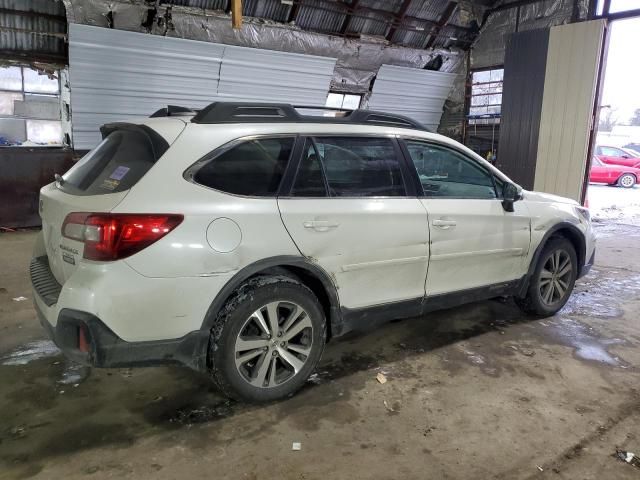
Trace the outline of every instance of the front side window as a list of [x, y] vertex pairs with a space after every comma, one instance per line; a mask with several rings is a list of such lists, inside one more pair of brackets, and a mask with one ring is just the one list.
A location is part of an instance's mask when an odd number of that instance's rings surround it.
[[392, 140], [388, 138], [362, 137], [316, 137], [308, 144], [294, 185], [294, 195], [302, 189], [313, 190], [321, 194], [325, 188], [320, 180], [320, 175], [324, 174], [329, 197], [355, 197], [400, 196], [406, 195], [400, 164]]
[[211, 160], [196, 172], [193, 178], [196, 183], [228, 193], [240, 195], [268, 197], [276, 196], [293, 148], [295, 137], [281, 137], [277, 138], [262, 138], [247, 140], [223, 152]]
[[492, 175], [479, 164], [457, 152], [447, 148], [418, 141], [406, 141], [407, 147], [420, 179], [425, 195], [431, 197], [465, 198], [476, 199], [493, 199], [497, 198], [496, 192]]

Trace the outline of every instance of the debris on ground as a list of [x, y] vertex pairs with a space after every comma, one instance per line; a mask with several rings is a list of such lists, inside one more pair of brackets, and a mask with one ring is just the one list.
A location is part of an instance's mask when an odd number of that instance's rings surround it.
[[300, 451], [301, 449], [301, 443], [299, 442], [293, 442], [292, 445], [292, 450], [295, 451]]
[[27, 300], [27, 297], [21, 296], [16, 297], [12, 298], [13, 301], [19, 302]]
[[180, 423], [188, 426], [194, 424], [204, 423], [229, 416], [233, 412], [232, 403], [231, 401], [224, 401], [212, 406], [202, 406], [195, 408], [189, 408], [178, 410], [176, 415], [168, 420], [174, 423]]
[[10, 435], [14, 438], [21, 438], [25, 436], [26, 425], [19, 425], [19, 426], [15, 426], [10, 429], [9, 431]]
[[387, 377], [381, 372], [379, 372], [376, 376], [377, 381], [381, 384], [385, 384], [387, 381]]
[[390, 406], [386, 400], [384, 400], [383, 403], [386, 409], [390, 412], [395, 412], [394, 408]]
[[620, 460], [625, 462], [638, 468], [640, 468], [640, 457], [633, 453], [617, 449], [614, 455], [616, 457]]
[[544, 470], [540, 465], [536, 465], [537, 469], [541, 472], [545, 471]]

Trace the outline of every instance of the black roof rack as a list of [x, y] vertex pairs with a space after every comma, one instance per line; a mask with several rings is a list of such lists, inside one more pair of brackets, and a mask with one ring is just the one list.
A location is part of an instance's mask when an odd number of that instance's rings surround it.
[[193, 109], [186, 107], [172, 105], [168, 105], [167, 107], [159, 109], [150, 116], [150, 118], [163, 117], [185, 115], [192, 115], [197, 113], [197, 111]]
[[[290, 104], [270, 103], [224, 102], [215, 102], [202, 109], [192, 118], [191, 122], [201, 124], [250, 123], [314, 123], [380, 125], [423, 130], [430, 131], [421, 124], [405, 116], [376, 111], [359, 109], [351, 110], [328, 107], [306, 106], [295, 106]], [[303, 115], [296, 109], [309, 110], [328, 110], [337, 112], [337, 116]]]

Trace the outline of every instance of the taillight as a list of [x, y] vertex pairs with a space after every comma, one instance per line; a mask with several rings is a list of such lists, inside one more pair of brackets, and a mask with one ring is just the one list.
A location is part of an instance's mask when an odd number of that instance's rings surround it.
[[119, 214], [74, 212], [67, 215], [62, 226], [62, 235], [68, 239], [84, 242], [84, 259], [106, 261], [121, 259], [132, 255], [152, 244], [167, 234], [183, 221], [183, 215], [169, 214]]

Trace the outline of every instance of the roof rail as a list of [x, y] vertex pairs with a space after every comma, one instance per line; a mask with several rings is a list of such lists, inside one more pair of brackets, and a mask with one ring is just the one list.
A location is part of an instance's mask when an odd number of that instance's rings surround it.
[[197, 113], [197, 111], [191, 108], [173, 105], [169, 105], [166, 107], [158, 110], [152, 114], [149, 118], [164, 117], [184, 115], [192, 115]]
[[[376, 111], [359, 109], [355, 110], [341, 109], [331, 107], [297, 106], [281, 103], [218, 102], [214, 102], [201, 110], [192, 118], [191, 122], [201, 124], [250, 123], [315, 123], [377, 125], [424, 130], [429, 131], [422, 124], [405, 116]], [[338, 115], [332, 116], [302, 115], [297, 109], [307, 110], [311, 109], [336, 111]]]

